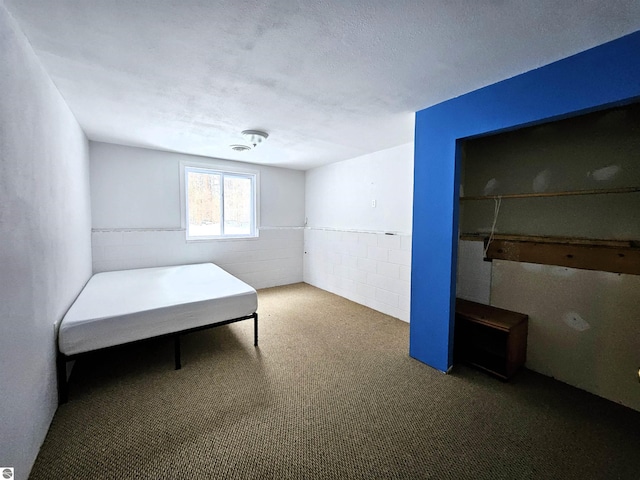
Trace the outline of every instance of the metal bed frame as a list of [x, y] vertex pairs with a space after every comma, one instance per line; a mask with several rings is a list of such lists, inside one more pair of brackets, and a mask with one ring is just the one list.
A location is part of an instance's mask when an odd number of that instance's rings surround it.
[[139, 343], [155, 339], [171, 337], [174, 339], [174, 354], [175, 370], [179, 370], [182, 366], [181, 359], [181, 352], [180, 337], [182, 335], [229, 324], [236, 322], [253, 318], [254, 320], [254, 346], [258, 347], [258, 313], [254, 312], [253, 314], [237, 318], [200, 326], [192, 328], [123, 343], [111, 346], [70, 355], [66, 355], [60, 352], [58, 345], [57, 362], [58, 401], [59, 405], [65, 404], [68, 400], [67, 362], [74, 360], [94, 352], [110, 350], [121, 346]]

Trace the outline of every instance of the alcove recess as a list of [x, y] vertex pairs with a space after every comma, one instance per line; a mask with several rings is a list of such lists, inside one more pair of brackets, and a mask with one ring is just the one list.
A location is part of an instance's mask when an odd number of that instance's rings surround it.
[[640, 102], [627, 105], [492, 135], [466, 140], [462, 145], [462, 161], [460, 199], [460, 239], [485, 241], [485, 260], [499, 259], [639, 275], [640, 271]]

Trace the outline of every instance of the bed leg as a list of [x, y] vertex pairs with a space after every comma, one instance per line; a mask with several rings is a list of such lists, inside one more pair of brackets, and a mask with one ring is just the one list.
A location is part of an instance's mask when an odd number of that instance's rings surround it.
[[258, 315], [256, 311], [253, 315], [254, 319], [254, 346], [258, 346]]
[[56, 361], [57, 367], [58, 398], [58, 404], [61, 405], [68, 401], [68, 386], [67, 382], [66, 361], [66, 357], [62, 353], [58, 353]]
[[181, 369], [181, 356], [180, 335], [175, 335], [174, 338], [174, 348], [175, 366], [175, 370], [177, 370]]

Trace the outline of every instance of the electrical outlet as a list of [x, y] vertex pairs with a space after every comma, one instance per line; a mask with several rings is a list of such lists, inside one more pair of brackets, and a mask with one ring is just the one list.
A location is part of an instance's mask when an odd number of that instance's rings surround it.
[[371, 202], [371, 207], [374, 208], [376, 207], [376, 203], [377, 203], [375, 199], [374, 198]]

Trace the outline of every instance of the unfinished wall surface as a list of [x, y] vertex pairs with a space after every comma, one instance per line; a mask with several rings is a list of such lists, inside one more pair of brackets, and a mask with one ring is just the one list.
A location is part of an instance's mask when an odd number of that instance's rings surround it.
[[480, 303], [487, 305], [490, 304], [491, 286], [491, 276], [492, 266], [491, 262], [484, 261], [484, 244], [480, 241], [470, 241], [460, 240], [458, 244], [458, 264], [456, 288], [456, 297]]
[[[635, 409], [640, 409], [637, 369], [640, 365], [640, 336], [637, 326], [640, 276], [496, 260], [491, 263], [482, 261], [483, 242], [461, 240], [459, 244], [457, 296], [530, 315], [527, 367]], [[636, 161], [640, 147], [640, 104], [631, 104], [519, 130], [473, 140], [466, 142], [461, 189], [465, 195], [475, 196], [626, 188], [640, 186], [640, 164]], [[548, 198], [503, 199], [496, 224], [496, 233], [526, 235], [639, 240], [640, 236], [640, 193], [612, 193]], [[467, 233], [485, 233], [491, 230], [494, 214], [494, 201], [474, 200], [461, 202], [461, 231]]]
[[460, 240], [458, 263], [458, 296], [483, 303], [529, 315], [529, 326], [526, 367], [629, 407], [640, 411], [640, 386], [637, 379], [637, 371], [640, 366], [640, 331], [638, 327], [638, 299], [640, 295], [640, 276], [577, 269], [555, 266], [497, 260], [486, 262], [482, 259], [483, 242]]
[[[256, 288], [262, 288], [302, 281], [303, 273], [302, 259], [304, 211], [304, 172], [280, 168], [260, 166], [194, 156], [94, 142], [90, 142], [92, 207], [93, 217], [93, 272], [205, 262], [213, 262]], [[260, 178], [260, 222], [259, 239], [233, 239], [187, 242], [185, 229], [181, 220], [181, 205], [180, 178], [181, 162], [220, 166], [231, 169], [243, 168], [258, 171]]]
[[638, 305], [640, 294], [640, 276], [582, 270], [553, 266], [494, 260], [490, 303], [495, 306], [529, 314], [529, 330], [526, 367], [640, 411], [640, 385], [638, 381], [638, 369], [640, 365], [640, 337]]
[[[487, 196], [511, 194], [550, 194], [554, 192], [605, 191], [634, 187], [640, 188], [640, 164], [637, 159], [640, 148], [640, 104], [635, 103], [512, 131], [469, 140], [464, 143], [462, 191], [465, 197]], [[632, 240], [640, 239], [640, 192], [502, 199], [496, 223], [496, 233]], [[491, 231], [494, 215], [494, 200], [472, 199], [462, 201], [460, 212], [460, 230], [464, 233], [485, 233]]]
[[411, 245], [413, 144], [408, 144], [306, 171], [306, 208], [307, 226], [305, 230], [304, 278], [306, 282], [405, 321], [409, 320], [411, 258]]
[[57, 407], [57, 391], [55, 369], [55, 327], [91, 275], [91, 258], [88, 141], [59, 93], [44, 71], [26, 39], [0, 0], [0, 93], [0, 234], [2, 245], [0, 252], [0, 416], [0, 466], [15, 468], [15, 479], [26, 479]]

